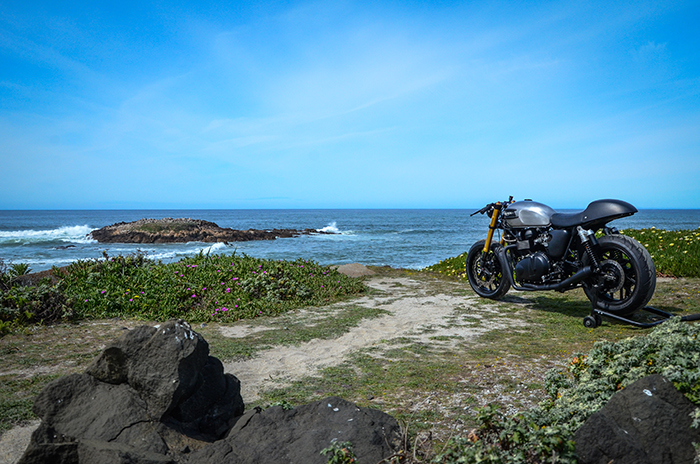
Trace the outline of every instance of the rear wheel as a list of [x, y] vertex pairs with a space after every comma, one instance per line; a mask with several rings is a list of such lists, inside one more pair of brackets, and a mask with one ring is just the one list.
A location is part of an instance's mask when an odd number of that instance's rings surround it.
[[471, 248], [467, 255], [466, 266], [467, 273], [470, 285], [475, 292], [482, 297], [493, 299], [498, 299], [505, 295], [508, 291], [510, 286], [506, 276], [502, 271], [500, 263], [495, 253], [501, 246], [498, 242], [492, 242], [489, 253], [483, 253], [483, 249], [485, 244], [485, 239], [475, 243]]
[[[584, 289], [587, 296], [592, 302], [596, 297], [598, 308], [623, 316], [629, 315], [645, 306], [653, 295], [656, 283], [656, 273], [654, 264], [647, 250], [638, 242], [630, 237], [620, 234], [601, 236], [598, 249], [601, 272], [593, 277], [589, 283]], [[585, 265], [590, 265], [590, 258], [585, 254], [583, 261]]]

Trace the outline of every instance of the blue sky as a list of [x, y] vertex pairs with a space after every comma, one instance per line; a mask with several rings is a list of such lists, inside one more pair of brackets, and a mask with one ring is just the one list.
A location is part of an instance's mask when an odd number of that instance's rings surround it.
[[693, 2], [343, 2], [86, 2], [24, 1], [0, 3], [0, 209], [234, 208], [469, 208], [509, 197], [532, 198], [558, 208], [579, 208], [598, 198], [621, 198], [641, 208], [700, 208], [700, 4]]

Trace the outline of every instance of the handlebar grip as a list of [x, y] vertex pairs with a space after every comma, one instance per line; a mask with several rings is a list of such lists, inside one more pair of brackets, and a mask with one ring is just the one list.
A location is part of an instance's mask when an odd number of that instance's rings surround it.
[[488, 204], [483, 208], [471, 214], [470, 216], [473, 216], [480, 213], [480, 214], [484, 214], [493, 204]]

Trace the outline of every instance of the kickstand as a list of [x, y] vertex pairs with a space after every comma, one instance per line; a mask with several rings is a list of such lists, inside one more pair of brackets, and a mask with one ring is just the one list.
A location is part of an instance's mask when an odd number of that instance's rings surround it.
[[590, 328], [596, 328], [602, 324], [602, 316], [598, 307], [598, 294], [595, 288], [590, 293], [592, 294], [591, 305], [592, 303], [591, 314], [588, 316], [584, 317], [583, 322], [585, 327]]
[[[592, 304], [591, 315], [584, 317], [583, 323], [586, 328], [595, 328], [601, 325], [602, 321], [602, 316], [643, 328], [648, 328], [653, 327], [667, 321], [675, 315], [666, 311], [656, 308], [648, 306], [640, 309], [640, 311], [645, 311], [661, 318], [650, 323], [644, 323], [632, 320], [625, 317], [610, 313], [598, 307], [598, 296], [596, 291], [592, 291]], [[681, 317], [681, 321], [693, 321], [700, 320], [700, 314], [692, 314]]]

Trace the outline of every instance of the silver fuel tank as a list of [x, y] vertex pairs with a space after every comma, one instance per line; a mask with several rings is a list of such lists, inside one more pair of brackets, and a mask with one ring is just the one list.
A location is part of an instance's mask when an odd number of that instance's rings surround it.
[[513, 202], [505, 209], [503, 213], [505, 221], [510, 227], [515, 228], [546, 227], [551, 224], [551, 217], [555, 212], [553, 209], [546, 205], [530, 200]]

